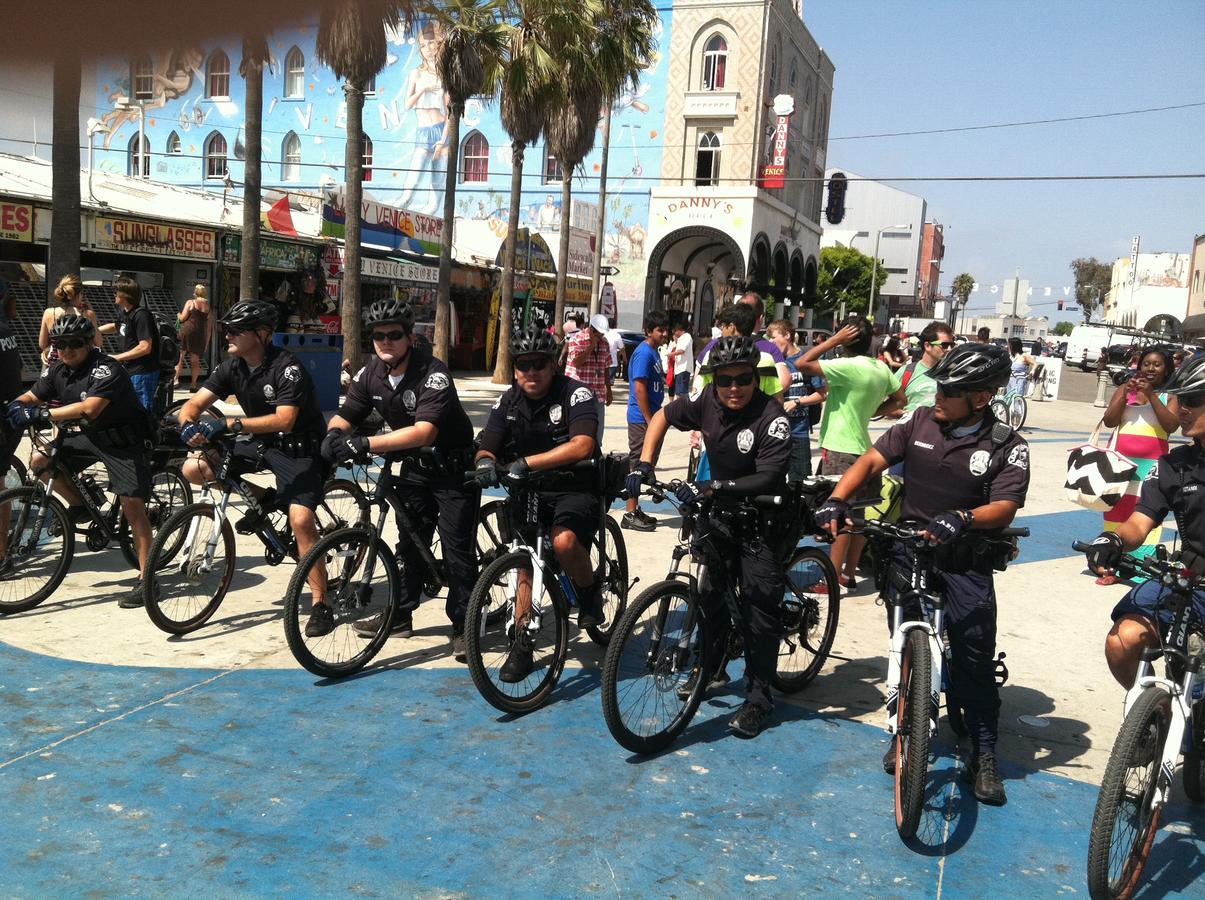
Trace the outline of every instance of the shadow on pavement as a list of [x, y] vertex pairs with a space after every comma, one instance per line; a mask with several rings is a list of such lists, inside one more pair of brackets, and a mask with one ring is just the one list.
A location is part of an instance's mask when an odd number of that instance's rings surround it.
[[[1003, 756], [1028, 770], [1039, 771], [1061, 767], [1070, 769], [1081, 768], [1073, 762], [1091, 748], [1091, 741], [1087, 736], [1088, 724], [1079, 720], [1051, 715], [1055, 708], [1054, 702], [1042, 692], [1022, 685], [1006, 684], [1001, 690], [1000, 736]], [[1017, 720], [1022, 716], [1036, 717], [1046, 722], [1046, 727], [1031, 727]]]
[[1174, 805], [1165, 808], [1159, 831], [1145, 866], [1137, 895], [1147, 897], [1161, 897], [1189, 892], [1195, 883], [1205, 876], [1205, 859], [1199, 852], [1199, 838], [1193, 838], [1205, 831], [1205, 811], [1198, 807], [1183, 807]]

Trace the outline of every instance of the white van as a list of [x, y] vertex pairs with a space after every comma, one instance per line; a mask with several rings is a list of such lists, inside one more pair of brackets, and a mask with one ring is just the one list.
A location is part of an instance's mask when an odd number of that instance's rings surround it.
[[1079, 366], [1086, 372], [1094, 369], [1099, 358], [1101, 348], [1110, 346], [1113, 342], [1113, 327], [1102, 324], [1082, 324], [1074, 327], [1067, 341], [1065, 356], [1065, 364], [1069, 366]]

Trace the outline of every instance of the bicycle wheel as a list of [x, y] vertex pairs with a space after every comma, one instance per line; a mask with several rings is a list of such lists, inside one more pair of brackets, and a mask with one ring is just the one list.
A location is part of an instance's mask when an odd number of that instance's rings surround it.
[[917, 628], [908, 632], [902, 652], [897, 710], [895, 784], [895, 820], [898, 833], [905, 841], [915, 836], [921, 815], [928, 762], [930, 727], [931, 656], [927, 633]]
[[997, 396], [992, 399], [989, 404], [989, 408], [994, 418], [998, 421], [1006, 423], [1009, 421], [1009, 413], [1008, 406], [1004, 398]]
[[620, 745], [637, 754], [655, 753], [668, 747], [691, 721], [701, 701], [708, 678], [691, 676], [695, 671], [705, 671], [706, 622], [686, 583], [668, 580], [650, 586], [632, 602], [615, 627], [604, 660], [602, 679], [602, 702], [604, 718], [611, 734]]
[[606, 646], [616, 623], [623, 613], [626, 606], [628, 583], [628, 566], [625, 540], [618, 524], [608, 515], [604, 520], [602, 556], [603, 562], [599, 561], [600, 552], [598, 542], [591, 545], [591, 566], [597, 577], [601, 573], [605, 619], [603, 625], [587, 627], [587, 632], [592, 641], [602, 646]]
[[[350, 527], [330, 533], [319, 540], [300, 561], [291, 578], [285, 598], [284, 627], [288, 645], [298, 663], [310, 672], [321, 677], [342, 677], [360, 670], [376, 656], [388, 637], [394, 609], [401, 592], [400, 572], [392, 551], [373, 529]], [[334, 617], [334, 628], [327, 635], [306, 637], [305, 626], [314, 606], [314, 590], [309, 580], [319, 566], [325, 568], [326, 596]], [[357, 633], [355, 624], [374, 617], [379, 626], [370, 637]], [[371, 568], [367, 565], [370, 547], [376, 551]]]
[[1009, 401], [1009, 415], [1008, 422], [1014, 430], [1019, 431], [1024, 425], [1027, 415], [1027, 400], [1018, 394], [1013, 394]]
[[1183, 763], [1183, 781], [1185, 793], [1193, 802], [1201, 803], [1203, 796], [1202, 786], [1205, 781], [1205, 701], [1197, 701], [1193, 706], [1192, 714], [1193, 736], [1191, 743], [1191, 749], [1184, 754]]
[[[467, 662], [474, 684], [485, 700], [501, 711], [520, 714], [536, 709], [546, 703], [560, 676], [566, 657], [568, 632], [568, 607], [553, 574], [545, 572], [543, 597], [531, 598], [533, 563], [527, 552], [513, 551], [498, 558], [481, 572], [470, 596], [465, 623]], [[501, 671], [516, 642], [521, 640], [531, 647], [532, 659], [530, 671], [518, 681], [503, 681]], [[526, 616], [524, 621], [516, 621], [516, 603], [529, 600], [537, 601], [543, 614]]]
[[367, 498], [360, 486], [350, 479], [329, 479], [324, 486], [323, 500], [315, 511], [319, 535], [326, 535], [350, 526], [367, 526], [370, 514]]
[[1131, 896], [1137, 886], [1158, 827], [1160, 808], [1151, 808], [1172, 712], [1170, 696], [1163, 688], [1151, 687], [1140, 695], [1123, 722], [1111, 752], [1101, 784], [1090, 833], [1088, 859], [1088, 888], [1092, 898], [1121, 898]]
[[[192, 487], [178, 469], [165, 469], [152, 474], [150, 495], [145, 504], [148, 519], [153, 533], [160, 529], [172, 513], [193, 503]], [[140, 563], [124, 512], [119, 514], [117, 537], [118, 544], [127, 563], [138, 570]], [[179, 546], [170, 550], [170, 555], [174, 555]], [[182, 541], [184, 535], [178, 535]]]
[[816, 547], [803, 547], [796, 550], [789, 560], [786, 571], [786, 585], [782, 601], [783, 635], [780, 642], [776, 670], [772, 680], [774, 687], [785, 693], [795, 693], [802, 689], [814, 679], [824, 665], [832, 646], [839, 618], [840, 604], [837, 576], [828, 556]]
[[506, 537], [509, 533], [509, 528], [505, 520], [507, 506], [505, 500], [498, 499], [488, 501], [479, 508], [476, 546], [479, 570], [482, 570], [506, 551], [507, 542]]
[[236, 557], [234, 532], [227, 518], [218, 519], [213, 503], [199, 502], [185, 507], [170, 516], [155, 536], [148, 558], [147, 570], [152, 577], [143, 579], [146, 610], [151, 621], [160, 629], [171, 634], [186, 634], [204, 625], [219, 608], [228, 590], [234, 572]]
[[3, 489], [7, 490], [25, 485], [29, 483], [28, 474], [26, 466], [22, 459], [14, 453], [10, 460], [10, 466], [4, 480]]
[[0, 492], [0, 511], [7, 512], [7, 550], [4, 569], [0, 571], [0, 615], [33, 609], [50, 596], [60, 585], [68, 572], [74, 553], [75, 534], [62, 504], [54, 497], [47, 497], [42, 486], [23, 486]]

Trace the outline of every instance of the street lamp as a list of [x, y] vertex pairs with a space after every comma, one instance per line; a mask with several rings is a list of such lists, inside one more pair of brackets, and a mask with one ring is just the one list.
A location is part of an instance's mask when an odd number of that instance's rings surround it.
[[873, 324], [874, 318], [874, 303], [877, 275], [877, 267], [881, 237], [886, 232], [898, 231], [902, 229], [906, 229], [910, 227], [908, 224], [900, 224], [882, 228], [877, 231], [875, 244], [875, 248], [872, 266], [872, 274], [868, 306], [868, 318]]

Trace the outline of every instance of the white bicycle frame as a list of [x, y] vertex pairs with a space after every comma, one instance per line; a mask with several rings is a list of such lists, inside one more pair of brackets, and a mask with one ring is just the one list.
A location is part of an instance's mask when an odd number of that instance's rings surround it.
[[936, 731], [946, 650], [941, 634], [944, 615], [944, 610], [934, 610], [932, 623], [918, 620], [903, 622], [903, 606], [896, 604], [893, 609], [893, 624], [889, 656], [889, 665], [886, 683], [887, 692], [886, 711], [886, 728], [889, 734], [896, 735], [899, 729], [898, 712], [898, 700], [900, 684], [900, 674], [903, 650], [910, 632], [914, 630], [920, 630], [926, 633], [930, 648], [931, 662], [930, 709], [929, 714], [931, 735]]
[[1193, 684], [1196, 679], [1205, 677], [1205, 673], [1186, 671], [1183, 683], [1178, 684], [1169, 678], [1155, 675], [1153, 662], [1144, 660], [1140, 663], [1139, 674], [1125, 698], [1123, 720], [1127, 717], [1140, 695], [1152, 688], [1165, 691], [1170, 695], [1172, 712], [1152, 799], [1152, 808], [1157, 809], [1169, 801], [1175, 768], [1181, 754], [1184, 735], [1191, 720], [1191, 701]]

